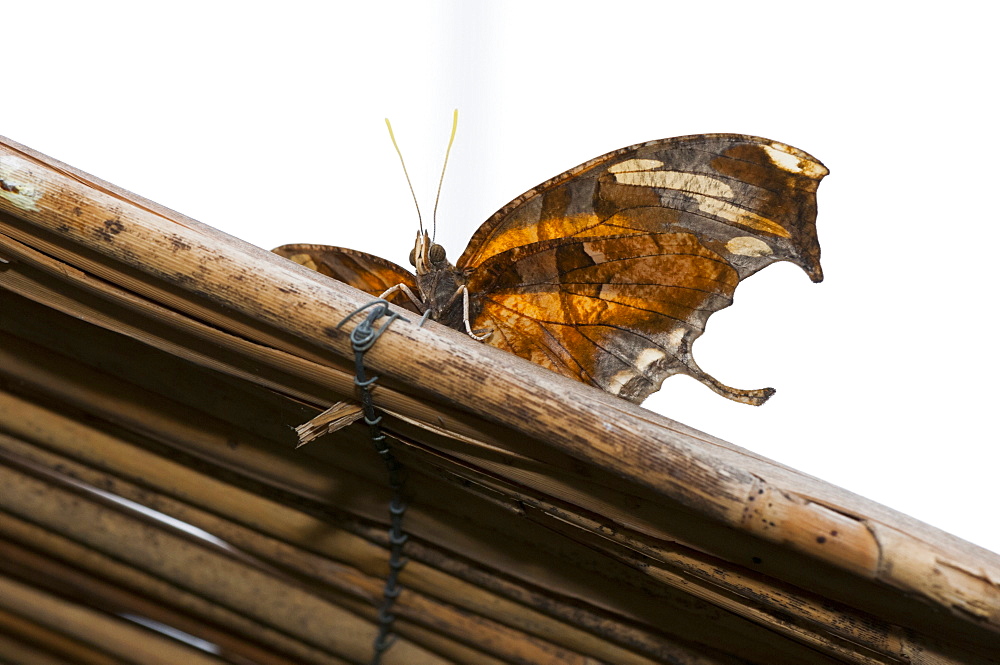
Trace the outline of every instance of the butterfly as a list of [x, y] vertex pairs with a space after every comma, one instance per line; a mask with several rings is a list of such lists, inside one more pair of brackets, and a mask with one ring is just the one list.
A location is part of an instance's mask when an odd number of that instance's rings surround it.
[[730, 305], [738, 282], [773, 262], [788, 261], [800, 266], [815, 283], [823, 280], [816, 230], [816, 189], [828, 170], [817, 159], [791, 146], [758, 137], [732, 134], [705, 134], [658, 140], [622, 148], [581, 164], [517, 197], [489, 218], [476, 232], [456, 264], [449, 263], [444, 249], [420, 231], [410, 258], [416, 274], [378, 256], [343, 248], [308, 244], [285, 245], [272, 251], [373, 295], [383, 295], [417, 314], [429, 310], [433, 319], [556, 372], [639, 404], [673, 374], [687, 374], [729, 399], [759, 406], [775, 392], [770, 388], [745, 390], [725, 385], [699, 368], [692, 354], [692, 344], [703, 332], [709, 315]]

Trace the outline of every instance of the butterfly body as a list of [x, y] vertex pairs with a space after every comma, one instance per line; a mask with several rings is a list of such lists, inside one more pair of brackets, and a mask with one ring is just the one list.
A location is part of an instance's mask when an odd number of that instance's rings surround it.
[[419, 312], [429, 308], [433, 317], [445, 325], [482, 334], [486, 343], [638, 403], [674, 373], [689, 374], [728, 399], [759, 405], [773, 393], [773, 389], [743, 390], [728, 387], [699, 369], [690, 351], [712, 313], [729, 305], [738, 282], [775, 261], [790, 261], [800, 266], [815, 282], [822, 279], [815, 228], [815, 190], [827, 169], [808, 154], [776, 141], [741, 135], [711, 134], [654, 141], [618, 150], [580, 165], [514, 199], [482, 225], [454, 266], [447, 262], [443, 249], [419, 234], [412, 256], [416, 274], [377, 257], [351, 250], [314, 245], [287, 245], [273, 251], [375, 295], [401, 284], [420, 296], [419, 306], [394, 293], [395, 302]]
[[467, 289], [468, 275], [448, 262], [444, 248], [432, 242], [425, 231], [418, 234], [414, 249], [411, 253], [411, 263], [415, 268], [415, 280], [420, 295], [418, 308], [430, 311], [431, 318], [447, 326], [461, 330], [470, 316], [466, 317], [464, 309], [465, 300], [463, 286]]

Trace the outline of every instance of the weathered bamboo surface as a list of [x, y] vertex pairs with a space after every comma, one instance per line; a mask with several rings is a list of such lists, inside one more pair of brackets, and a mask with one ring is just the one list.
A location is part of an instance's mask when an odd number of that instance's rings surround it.
[[[389, 490], [364, 428], [353, 424], [296, 451], [293, 429], [336, 402], [355, 400], [350, 342], [334, 325], [369, 297], [9, 141], [0, 139], [0, 607], [0, 643], [27, 662], [157, 662], [125, 647], [146, 634], [151, 652], [165, 638], [121, 617], [144, 617], [198, 636], [211, 650], [169, 641], [184, 657], [169, 662], [366, 663], [388, 555], [385, 531]], [[374, 393], [397, 454], [408, 470], [407, 557], [397, 609], [399, 641], [387, 654], [386, 663], [1000, 663], [1000, 558], [889, 509], [588, 387], [576, 384], [435, 324], [396, 321], [368, 354], [365, 362], [382, 377]], [[142, 513], [140, 504], [199, 528], [213, 537], [196, 536]]]

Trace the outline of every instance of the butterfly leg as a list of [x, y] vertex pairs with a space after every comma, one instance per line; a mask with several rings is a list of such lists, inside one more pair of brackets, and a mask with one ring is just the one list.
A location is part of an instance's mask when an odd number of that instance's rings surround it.
[[400, 292], [404, 293], [417, 308], [422, 312], [427, 312], [427, 307], [423, 302], [419, 300], [409, 287], [406, 284], [400, 283], [382, 293], [379, 297], [381, 299], [386, 299], [392, 294]]
[[453, 302], [458, 295], [462, 293], [463, 303], [463, 316], [466, 329], [469, 336], [478, 341], [482, 341], [492, 334], [493, 330], [485, 330], [482, 334], [478, 334], [472, 330], [470, 322], [470, 307], [468, 290], [465, 285], [461, 285], [455, 293], [450, 302]]

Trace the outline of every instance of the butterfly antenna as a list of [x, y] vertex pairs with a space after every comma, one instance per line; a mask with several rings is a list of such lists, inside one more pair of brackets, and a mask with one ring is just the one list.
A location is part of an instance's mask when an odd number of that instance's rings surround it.
[[453, 114], [453, 123], [450, 137], [445, 156], [434, 206], [433, 215], [433, 224], [432, 241], [436, 234], [436, 215], [445, 173], [450, 153], [455, 137], [457, 129], [458, 111], [456, 108]]
[[385, 117], [385, 122], [389, 132], [392, 143], [399, 157], [404, 174], [412, 196], [417, 211], [419, 228], [423, 232], [422, 217], [416, 195], [406, 168], [404, 160], [400, 149], [396, 141], [389, 119]]

